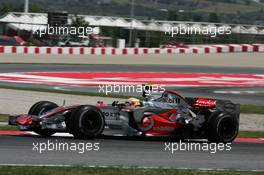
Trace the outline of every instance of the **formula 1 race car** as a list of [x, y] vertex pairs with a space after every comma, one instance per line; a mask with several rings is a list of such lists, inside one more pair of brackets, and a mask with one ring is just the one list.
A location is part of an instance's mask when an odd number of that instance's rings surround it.
[[232, 142], [237, 136], [239, 128], [240, 105], [232, 103], [231, 101], [202, 98], [185, 98], [174, 91], [166, 90], [162, 92], [146, 96], [137, 106], [133, 106], [129, 103], [120, 103], [115, 101], [111, 104], [106, 104], [99, 102], [95, 105], [85, 105], [59, 106], [53, 102], [45, 101], [38, 102], [31, 107], [27, 115], [9, 116], [9, 125], [17, 125], [20, 130], [27, 131], [33, 131], [42, 136], [50, 136], [57, 132], [67, 132], [74, 135], [74, 137], [83, 139], [88, 138], [94, 138], [101, 135], [107, 129], [120, 131], [123, 135], [130, 136], [140, 135], [143, 136], [156, 135], [154, 136], [166, 135], [173, 138], [184, 139], [207, 139], [211, 142]]

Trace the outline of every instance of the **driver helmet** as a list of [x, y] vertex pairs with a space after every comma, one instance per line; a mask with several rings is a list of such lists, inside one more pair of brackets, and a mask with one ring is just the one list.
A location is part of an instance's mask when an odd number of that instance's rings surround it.
[[135, 108], [140, 105], [140, 100], [136, 98], [130, 98], [129, 97], [128, 102], [131, 108]]

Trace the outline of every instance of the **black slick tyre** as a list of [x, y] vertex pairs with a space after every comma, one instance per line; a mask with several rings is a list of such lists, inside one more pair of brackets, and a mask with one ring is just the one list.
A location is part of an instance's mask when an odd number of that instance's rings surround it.
[[237, 137], [239, 128], [239, 123], [238, 119], [230, 114], [225, 113], [221, 113], [216, 116], [212, 118], [208, 124], [208, 132], [207, 130], [208, 140], [210, 142], [223, 143], [227, 143], [231, 142]]
[[[30, 115], [40, 116], [53, 109], [58, 107], [58, 105], [52, 102], [48, 101], [41, 101], [36, 103], [30, 108], [30, 109], [28, 113]], [[35, 128], [33, 131], [43, 137], [48, 137], [56, 133], [57, 132], [55, 132], [51, 130], [46, 130], [48, 129], [43, 130], [40, 128]]]
[[72, 116], [71, 122], [73, 122], [72, 125], [71, 133], [73, 134], [75, 138], [82, 139], [91, 139], [101, 135], [104, 129], [105, 125], [105, 119], [103, 114], [101, 111], [101, 110], [94, 106], [87, 105], [83, 105], [76, 109]]

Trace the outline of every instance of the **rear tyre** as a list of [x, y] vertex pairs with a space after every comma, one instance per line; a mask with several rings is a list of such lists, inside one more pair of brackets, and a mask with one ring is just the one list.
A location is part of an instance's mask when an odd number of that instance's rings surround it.
[[72, 123], [73, 121], [72, 129], [71, 133], [73, 134], [75, 138], [82, 139], [89, 139], [94, 138], [98, 136], [100, 136], [104, 129], [105, 125], [105, 119], [103, 114], [100, 109], [97, 108], [93, 106], [87, 105], [83, 106], [81, 106], [77, 109], [76, 110], [72, 116], [71, 121]]
[[215, 117], [211, 118], [211, 119], [208, 126], [208, 141], [212, 142], [221, 143], [227, 143], [231, 142], [237, 137], [239, 128], [239, 123], [237, 117], [233, 116], [230, 114], [224, 113], [220, 113]]
[[[28, 113], [30, 115], [34, 115], [39, 117], [40, 116], [53, 109], [58, 107], [58, 105], [52, 102], [46, 101], [41, 101], [36, 103], [30, 108], [30, 109]], [[57, 132], [55, 132], [51, 130], [46, 129], [42, 130], [39, 126], [39, 128], [35, 128], [33, 131], [43, 137], [48, 137], [56, 133]]]

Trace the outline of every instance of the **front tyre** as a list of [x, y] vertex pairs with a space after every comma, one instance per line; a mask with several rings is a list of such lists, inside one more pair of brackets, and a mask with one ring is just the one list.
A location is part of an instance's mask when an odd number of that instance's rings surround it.
[[93, 106], [88, 105], [84, 105], [79, 107], [72, 116], [72, 119], [73, 125], [71, 133], [73, 134], [75, 138], [83, 139], [94, 138], [98, 136], [103, 132], [105, 125], [105, 119], [103, 114], [100, 109], [97, 108]]
[[[58, 105], [52, 102], [46, 101], [42, 101], [35, 103], [30, 109], [28, 113], [30, 115], [38, 116], [39, 117], [44, 114], [51, 110], [52, 110], [58, 107]], [[51, 130], [46, 129], [42, 130], [39, 126], [39, 128], [35, 128], [33, 131], [43, 137], [48, 137], [56, 133], [57, 132], [55, 132]]]

